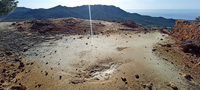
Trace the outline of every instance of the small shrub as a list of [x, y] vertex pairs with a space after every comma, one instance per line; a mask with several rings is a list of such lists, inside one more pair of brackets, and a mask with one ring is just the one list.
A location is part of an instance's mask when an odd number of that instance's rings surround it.
[[196, 21], [200, 21], [200, 16], [198, 16], [197, 18], [196, 16]]

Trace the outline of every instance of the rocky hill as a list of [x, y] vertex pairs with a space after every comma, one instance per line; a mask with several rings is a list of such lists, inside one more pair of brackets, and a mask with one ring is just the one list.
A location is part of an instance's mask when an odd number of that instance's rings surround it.
[[200, 22], [195, 21], [191, 21], [177, 20], [175, 23], [174, 27], [171, 32], [171, 35], [176, 38], [182, 41], [191, 40], [192, 40], [192, 41], [197, 43], [197, 42], [200, 37], [199, 38], [200, 32]]
[[[161, 56], [161, 57], [165, 58], [166, 61], [170, 61], [174, 64], [182, 68], [186, 74], [184, 74], [184, 77], [189, 80], [190, 79], [197, 80], [199, 84], [200, 78], [199, 79], [200, 71], [200, 45], [199, 41], [200, 29], [200, 22], [196, 21], [191, 21], [177, 20], [173, 28], [170, 32], [169, 35], [172, 40], [173, 40], [172, 42], [168, 42], [165, 44], [161, 44], [157, 46], [157, 50], [158, 50]], [[173, 89], [176, 90], [178, 89]]]
[[[11, 25], [13, 26], [20, 31], [30, 31], [36, 33], [43, 33], [56, 34], [60, 33], [65, 34], [70, 34], [70, 35], [74, 34], [78, 35], [77, 34], [81, 35], [90, 34], [90, 29], [89, 20], [80, 19], [74, 18], [61, 18], [57, 19], [47, 19], [33, 20], [29, 20], [22, 22], [16, 22]], [[93, 25], [93, 30], [94, 34], [103, 34], [107, 32], [114, 32], [118, 30], [125, 31], [141, 31], [146, 30], [145, 27], [143, 27], [140, 25], [132, 21], [125, 20], [121, 21], [110, 21], [108, 22], [104, 21], [94, 20], [92, 21]]]
[[[87, 5], [75, 7], [70, 7], [60, 6], [60, 5], [55, 7], [47, 9], [32, 9], [23, 7], [19, 7], [15, 9], [15, 11], [4, 17], [5, 18], [1, 21], [14, 21], [23, 20], [38, 19], [57, 18], [75, 17], [76, 18], [87, 19], [89, 18], [88, 11], [88, 7]], [[148, 16], [140, 15], [136, 13], [129, 13], [119, 8], [114, 6], [98, 5], [92, 5], [91, 7], [92, 15], [92, 19], [99, 20], [131, 20], [136, 22], [142, 25], [146, 26], [150, 26], [169, 27], [173, 27], [175, 20], [171, 19], [166, 19], [162, 17], [152, 17]]]
[[[93, 29], [95, 34], [91, 37], [90, 30], [89, 20], [74, 18], [60, 18], [58, 19], [38, 19], [16, 22], [0, 22], [0, 90], [49, 90], [53, 88], [57, 90], [80, 90], [78, 89], [87, 90], [156, 90], [160, 89], [167, 90], [198, 90], [200, 87], [200, 58], [196, 55], [181, 52], [179, 43], [173, 43], [177, 39], [170, 36], [167, 31], [157, 28], [144, 27], [130, 20], [116, 21], [109, 21], [93, 20]], [[175, 32], [177, 27], [175, 25], [173, 35], [178, 35], [183, 26], [180, 26], [178, 30], [179, 32]]]

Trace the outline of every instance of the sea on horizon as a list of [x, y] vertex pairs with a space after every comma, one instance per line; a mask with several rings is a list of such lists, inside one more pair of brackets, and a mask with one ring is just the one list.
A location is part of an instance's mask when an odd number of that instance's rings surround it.
[[196, 18], [196, 17], [200, 16], [200, 9], [126, 9], [125, 11], [132, 13], [137, 13], [142, 15], [146, 15], [154, 17], [163, 17], [168, 19], [172, 19], [185, 20], [195, 20]]

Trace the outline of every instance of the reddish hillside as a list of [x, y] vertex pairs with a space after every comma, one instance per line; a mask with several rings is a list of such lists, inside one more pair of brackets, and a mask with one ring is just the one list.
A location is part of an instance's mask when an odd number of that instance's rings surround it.
[[199, 38], [200, 32], [200, 22], [192, 21], [177, 20], [175, 23], [175, 25], [172, 31], [171, 30], [171, 35], [176, 38], [182, 41], [189, 40], [193, 40], [191, 41], [197, 42], [195, 41]]
[[[47, 19], [33, 20], [29, 20], [22, 22], [17, 22], [12, 24], [14, 27], [21, 31], [25, 31], [28, 30], [33, 32], [46, 33], [57, 33], [74, 34], [86, 34], [90, 32], [90, 27], [89, 20], [80, 19], [74, 18], [59, 18], [57, 19]], [[144, 28], [138, 24], [132, 21], [113, 21], [109, 22], [103, 21], [94, 20], [92, 21], [93, 25], [94, 34], [101, 33], [109, 31], [123, 30], [138, 31], [144, 30]]]

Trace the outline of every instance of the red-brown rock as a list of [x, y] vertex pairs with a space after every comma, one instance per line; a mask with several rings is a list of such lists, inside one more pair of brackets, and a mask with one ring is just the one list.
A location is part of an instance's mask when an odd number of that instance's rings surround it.
[[196, 42], [198, 40], [200, 33], [200, 22], [195, 21], [191, 21], [177, 20], [175, 23], [174, 27], [170, 33], [172, 36], [182, 41], [191, 40], [194, 42]]

